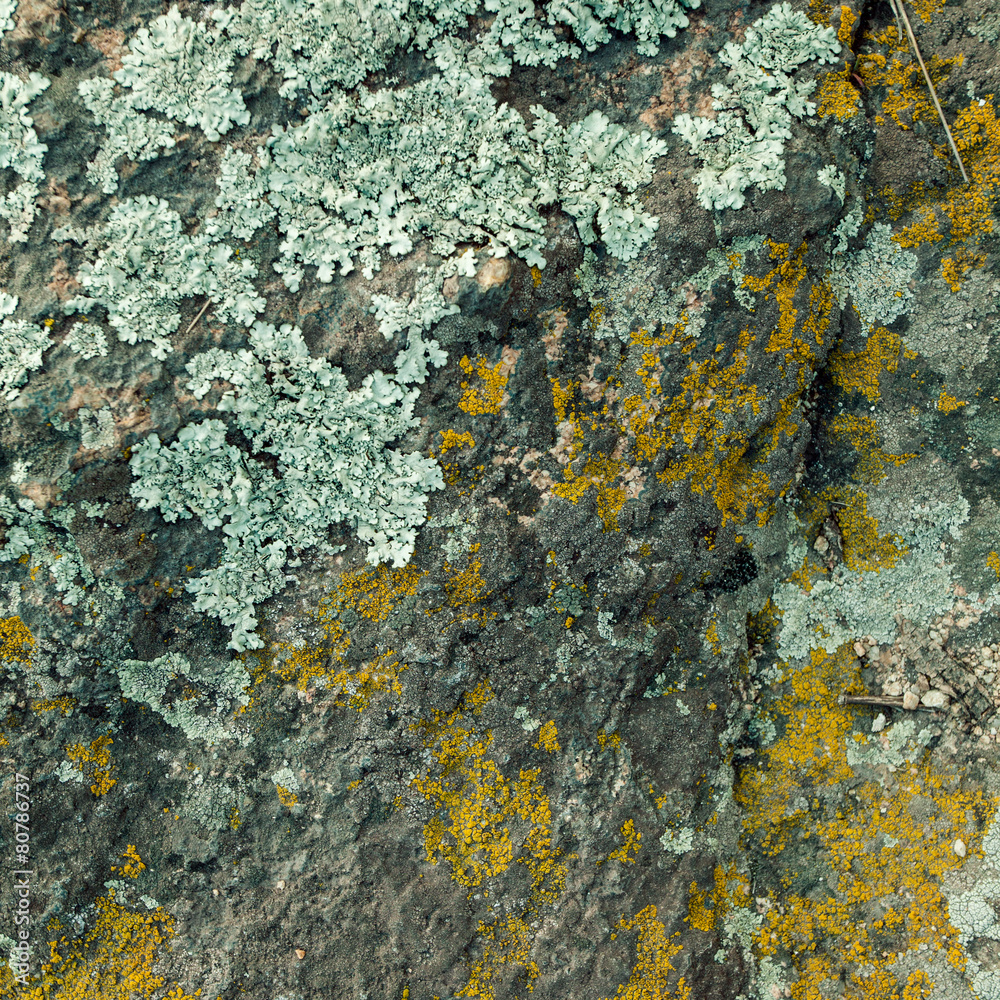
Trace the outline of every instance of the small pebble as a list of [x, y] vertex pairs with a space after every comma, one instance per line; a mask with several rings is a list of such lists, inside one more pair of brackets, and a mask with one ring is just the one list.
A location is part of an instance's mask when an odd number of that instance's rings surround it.
[[967, 849], [964, 842], [960, 837], [954, 841], [953, 849], [956, 855], [963, 858], [966, 856]]
[[943, 708], [947, 706], [949, 701], [948, 697], [944, 692], [937, 690], [929, 690], [921, 697], [920, 701], [925, 707], [932, 708]]
[[884, 729], [886, 722], [886, 718], [884, 714], [880, 712], [874, 720], [873, 719], [871, 730], [873, 733], [882, 731]]
[[296, 947], [295, 952], [296, 957], [300, 960], [304, 958], [306, 954], [305, 950]]
[[819, 535], [813, 544], [813, 547], [816, 552], [823, 554], [827, 552], [829, 548], [829, 543], [825, 536]]
[[903, 708], [906, 710], [913, 710], [917, 708], [920, 702], [917, 694], [911, 691], [907, 691], [903, 696]]

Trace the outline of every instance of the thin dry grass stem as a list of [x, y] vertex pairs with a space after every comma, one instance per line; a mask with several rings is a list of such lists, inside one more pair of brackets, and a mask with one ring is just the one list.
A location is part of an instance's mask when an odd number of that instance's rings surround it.
[[206, 300], [198, 314], [195, 317], [185, 332], [184, 336], [191, 332], [191, 331], [208, 308], [211, 303], [211, 299], [206, 299]]
[[970, 182], [959, 153], [927, 69], [924, 62], [913, 31], [901, 0], [889, 0], [898, 21], [902, 19], [910, 43], [915, 53], [929, 90], [935, 107], [945, 130], [952, 152], [959, 166], [965, 183]]

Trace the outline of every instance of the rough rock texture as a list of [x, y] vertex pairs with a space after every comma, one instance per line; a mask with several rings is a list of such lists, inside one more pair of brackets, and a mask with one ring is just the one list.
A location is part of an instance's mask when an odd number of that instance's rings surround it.
[[242, 8], [0, 0], [0, 165], [3, 175], [0, 278], [0, 752], [5, 762], [0, 987], [14, 998], [345, 1000], [563, 998], [1000, 1000], [1000, 780], [995, 712], [1000, 706], [1000, 397], [995, 219], [1000, 187], [1000, 128], [993, 91], [1000, 17], [988, 3], [920, 0], [906, 9], [969, 179], [965, 184], [902, 26], [889, 5], [547, 4], [246, 2]]

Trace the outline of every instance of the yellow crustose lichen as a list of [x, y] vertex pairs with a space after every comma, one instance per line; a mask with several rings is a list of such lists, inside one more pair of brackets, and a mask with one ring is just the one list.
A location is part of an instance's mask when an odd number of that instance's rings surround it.
[[67, 758], [76, 765], [78, 770], [92, 779], [91, 790], [96, 797], [105, 794], [117, 783], [111, 776], [114, 766], [111, 761], [111, 752], [109, 748], [113, 743], [109, 733], [96, 738], [88, 746], [82, 743], [67, 746], [66, 750]]
[[460, 724], [465, 714], [478, 714], [493, 695], [486, 681], [464, 697], [462, 704], [448, 715], [436, 711], [434, 721], [422, 721], [416, 724], [437, 765], [436, 772], [419, 776], [410, 783], [436, 811], [423, 829], [427, 860], [435, 865], [444, 858], [451, 866], [453, 879], [471, 890], [488, 878], [505, 872], [515, 860], [515, 845], [510, 828], [519, 818], [524, 832], [516, 861], [525, 865], [531, 877], [533, 899], [538, 903], [555, 901], [565, 883], [567, 865], [556, 860], [562, 853], [551, 848], [551, 811], [547, 794], [539, 779], [540, 768], [521, 770], [517, 779], [507, 779], [487, 753], [493, 738], [490, 730], [480, 735], [473, 726]]
[[467, 380], [461, 383], [463, 394], [458, 404], [459, 408], [473, 416], [499, 413], [509, 376], [509, 366], [503, 359], [490, 368], [486, 358], [479, 356], [474, 364], [466, 355], [462, 357], [460, 364], [467, 376], [478, 376], [479, 385]]
[[837, 349], [829, 354], [829, 367], [833, 381], [844, 390], [860, 392], [871, 402], [877, 401], [881, 395], [880, 379], [885, 372], [893, 373], [897, 371], [902, 342], [901, 337], [880, 326], [870, 335], [864, 351], [854, 352]]
[[8, 617], [0, 620], [0, 661], [7, 660], [22, 663], [29, 663], [35, 644], [34, 636], [24, 624], [19, 616]]
[[[971, 856], [980, 850], [982, 831], [990, 821], [997, 805], [980, 791], [963, 791], [962, 776], [933, 768], [929, 751], [915, 750], [919, 757], [875, 780], [860, 777], [848, 760], [848, 743], [862, 748], [875, 739], [887, 746], [888, 732], [870, 736], [855, 730], [855, 709], [837, 704], [837, 694], [863, 691], [857, 660], [848, 644], [833, 653], [815, 649], [804, 665], [786, 674], [788, 688], [772, 709], [783, 735], [760, 751], [759, 761], [741, 773], [734, 795], [745, 811], [744, 845], [753, 844], [775, 860], [771, 886], [755, 884], [755, 895], [766, 892], [764, 914], [754, 937], [754, 950], [760, 958], [772, 958], [788, 968], [792, 1000], [815, 1000], [822, 995], [822, 983], [837, 980], [846, 983], [845, 997], [860, 1000], [895, 997], [926, 1000], [931, 982], [917, 973], [899, 973], [897, 961], [906, 953], [925, 952], [928, 963], [939, 956], [957, 970], [964, 969], [965, 954], [940, 887], [943, 875], [965, 863], [953, 845], [961, 837]], [[815, 842], [813, 865], [833, 892], [804, 895], [789, 889], [799, 875], [791, 844], [809, 840]], [[703, 930], [718, 920], [707, 908], [708, 895], [694, 886], [689, 920]]]
[[[97, 919], [93, 927], [78, 938], [59, 937], [49, 942], [49, 958], [41, 967], [41, 974], [16, 994], [19, 1000], [151, 1000], [194, 1000], [202, 994], [200, 989], [190, 994], [176, 984], [163, 993], [167, 983], [165, 977], [154, 974], [154, 968], [175, 933], [174, 920], [161, 906], [148, 913], [133, 912], [117, 901], [114, 888], [96, 900]], [[12, 975], [7, 965], [0, 967], [0, 992], [5, 996], [15, 995]], [[49, 927], [58, 931], [62, 926], [55, 920]]]
[[676, 970], [672, 960], [683, 948], [667, 935], [663, 922], [657, 919], [657, 906], [649, 905], [628, 920], [623, 913], [618, 923], [618, 930], [612, 934], [612, 939], [624, 932], [637, 931], [636, 959], [627, 983], [619, 986], [614, 998], [600, 998], [600, 1000], [691, 1000], [692, 990], [686, 984], [683, 976], [678, 979], [675, 988], [671, 989], [670, 982]]

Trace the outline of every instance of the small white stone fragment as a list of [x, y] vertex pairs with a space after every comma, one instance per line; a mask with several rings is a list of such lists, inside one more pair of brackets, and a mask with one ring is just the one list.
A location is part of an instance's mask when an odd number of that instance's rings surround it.
[[886, 718], [884, 714], [880, 712], [872, 723], [871, 732], [876, 733], [882, 731], [886, 723]]
[[944, 692], [937, 690], [929, 690], [921, 697], [920, 701], [925, 707], [932, 708], [943, 708], [947, 706], [949, 701], [948, 697]]
[[867, 647], [860, 641], [855, 642], [853, 647], [854, 651], [859, 658], [865, 658], [867, 651]]
[[819, 534], [813, 544], [813, 547], [815, 551], [821, 554], [825, 554], [829, 548], [829, 543], [825, 536]]
[[967, 850], [965, 843], [961, 838], [957, 838], [953, 845], [953, 849], [956, 855], [963, 858], [966, 856]]
[[903, 708], [906, 710], [913, 710], [917, 708], [920, 702], [917, 693], [908, 690], [903, 696]]

